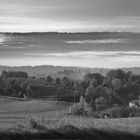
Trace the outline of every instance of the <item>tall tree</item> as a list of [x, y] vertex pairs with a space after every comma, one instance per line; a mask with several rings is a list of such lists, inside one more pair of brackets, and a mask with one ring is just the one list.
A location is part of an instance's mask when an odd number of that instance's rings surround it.
[[107, 75], [111, 80], [114, 79], [120, 79], [124, 84], [125, 82], [126, 75], [124, 71], [120, 69], [116, 69], [118, 70], [110, 70]]
[[52, 85], [53, 83], [53, 78], [49, 75], [48, 77], [47, 75], [46, 81], [48, 85]]
[[96, 80], [98, 85], [102, 84], [104, 79], [104, 76], [100, 75], [102, 74], [96, 73], [89, 74], [91, 73], [87, 74], [84, 76], [84, 81], [92, 81], [90, 80], [95, 79]]
[[90, 85], [87, 89], [85, 93], [85, 98], [87, 103], [90, 104], [93, 102], [94, 102], [96, 93], [95, 91], [97, 84], [97, 83], [96, 79], [93, 79], [90, 83]]

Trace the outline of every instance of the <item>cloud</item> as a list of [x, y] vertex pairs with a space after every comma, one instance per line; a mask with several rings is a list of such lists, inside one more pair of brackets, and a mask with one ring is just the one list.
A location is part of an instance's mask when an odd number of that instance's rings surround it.
[[97, 51], [99, 52], [95, 51], [72, 51], [74, 52], [60, 53], [27, 53], [23, 55], [33, 56], [48, 57], [60, 57], [64, 58], [62, 57], [69, 58], [92, 58], [90, 59], [95, 58], [102, 58], [109, 57], [107, 58], [116, 57], [135, 56], [140, 56], [140, 51], [99, 51], [101, 52]]
[[[6, 15], [0, 16], [0, 32], [44, 32], [51, 31], [70, 32], [77, 32], [100, 31], [98, 32], [105, 31], [129, 31], [140, 32], [140, 17], [132, 17], [134, 18], [129, 17], [125, 18], [126, 17], [111, 17], [103, 18], [105, 17], [86, 19], [79, 19], [81, 18], [72, 19], [64, 16], [60, 17], [59, 16], [55, 17], [56, 16], [50, 16], [42, 18], [38, 17], [31, 17], [27, 15], [28, 16], [18, 15], [14, 16], [10, 16]], [[64, 17], [66, 18], [61, 18]]]
[[0, 44], [2, 44], [6, 39], [6, 37], [1, 35], [0, 36]]
[[23, 49], [27, 47], [22, 47], [20, 46], [16, 47], [14, 46], [2, 45], [2, 47], [0, 47], [0, 49], [4, 49], [8, 50], [15, 49]]
[[101, 40], [80, 40], [68, 41], [65, 43], [70, 44], [116, 44], [121, 43], [125, 43], [129, 40], [123, 39], [105, 39]]
[[[41, 64], [43, 63], [46, 64], [50, 64], [62, 66], [72, 66], [89, 67], [93, 67], [110, 68], [114, 68], [127, 67], [140, 66], [140, 51], [101, 51], [100, 52], [94, 51], [73, 51], [75, 52], [59, 53], [42, 53], [44, 52], [36, 53], [25, 53], [24, 55], [26, 59], [27, 57], [29, 61], [30, 59], [30, 58], [35, 61], [35, 66], [36, 65], [38, 60], [40, 60], [40, 63], [37, 64]], [[33, 63], [33, 62], [31, 63], [32, 65]]]
[[[28, 45], [24, 45], [23, 42], [16, 42], [16, 46], [10, 45], [9, 45], [6, 43], [5, 42], [12, 40], [12, 36], [9, 37], [3, 34], [0, 34], [0, 49], [4, 50], [5, 48], [6, 50], [10, 49], [8, 50], [13, 49], [19, 49], [30, 48], [38, 46], [39, 45], [34, 45], [30, 44]], [[22, 46], [21, 47], [21, 45], [22, 45]]]

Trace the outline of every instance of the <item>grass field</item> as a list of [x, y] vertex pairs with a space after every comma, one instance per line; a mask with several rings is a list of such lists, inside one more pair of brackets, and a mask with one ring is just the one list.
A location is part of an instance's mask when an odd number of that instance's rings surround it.
[[[17, 132], [18, 133], [29, 136], [29, 135], [34, 136], [39, 135], [41, 132], [41, 136], [43, 134], [48, 137], [48, 135], [52, 136], [53, 134], [52, 133], [61, 135], [63, 138], [63, 134], [67, 134], [68, 132], [68, 135], [64, 135], [70, 137], [74, 136], [69, 133], [75, 134], [75, 136], [76, 136], [81, 135], [79, 136], [87, 135], [88, 137], [92, 137], [96, 135], [97, 133], [102, 135], [109, 136], [114, 137], [114, 132], [117, 132], [117, 136], [120, 136], [125, 134], [140, 137], [140, 118], [115, 119], [97, 119], [85, 117], [79, 117], [64, 115], [61, 114], [66, 111], [67, 111], [70, 104], [66, 103], [61, 103], [53, 101], [41, 100], [20, 101], [11, 99], [1, 98], [0, 99], [0, 136], [6, 132], [9, 135], [14, 132], [14, 136]], [[34, 117], [38, 119], [39, 123], [39, 125], [44, 127], [45, 131], [38, 131], [31, 128], [29, 128], [30, 122], [31, 121], [27, 120], [33, 117]], [[46, 130], [50, 130], [47, 133], [46, 133]], [[51, 129], [51, 134], [49, 133]]]
[[70, 104], [58, 103], [53, 101], [41, 100], [34, 100], [24, 101], [20, 101], [13, 99], [0, 98], [0, 128], [10, 128], [14, 126], [16, 122], [23, 121], [29, 116], [34, 115], [34, 116], [38, 115], [47, 116], [55, 116], [59, 114], [60, 110], [62, 110], [66, 109], [69, 105]]

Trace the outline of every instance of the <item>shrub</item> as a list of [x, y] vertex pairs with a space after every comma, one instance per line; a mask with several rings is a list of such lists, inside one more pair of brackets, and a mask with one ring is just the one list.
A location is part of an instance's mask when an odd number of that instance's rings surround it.
[[30, 129], [42, 130], [42, 131], [46, 130], [46, 127], [44, 125], [44, 120], [42, 118], [38, 117], [32, 117], [27, 120], [27, 124]]
[[130, 110], [126, 108], [120, 107], [121, 108], [117, 108], [111, 111], [111, 117], [114, 118], [125, 118], [130, 116]]
[[72, 93], [71, 95], [61, 95], [59, 98], [60, 101], [75, 102], [78, 102], [80, 97], [79, 95], [75, 95], [75, 97]]
[[39, 98], [42, 97], [55, 96], [56, 96], [56, 88], [53, 86], [38, 85], [31, 85], [30, 88], [33, 92], [34, 90], [34, 94], [30, 94], [31, 97]]
[[78, 102], [77, 104], [75, 104], [72, 106], [71, 106], [69, 110], [70, 110], [69, 113], [73, 115], [84, 115], [86, 113], [83, 107], [82, 109], [81, 106]]
[[99, 99], [98, 97], [95, 101], [96, 109], [98, 111], [100, 111], [108, 107], [108, 102], [105, 98], [101, 97]]
[[27, 130], [30, 129], [28, 130], [32, 129], [30, 130], [34, 129], [39, 131], [43, 131], [47, 130], [47, 127], [45, 126], [45, 122], [44, 118], [35, 116], [30, 116], [32, 117], [27, 117], [25, 122], [24, 123], [19, 121], [17, 124], [18, 128], [26, 128]]

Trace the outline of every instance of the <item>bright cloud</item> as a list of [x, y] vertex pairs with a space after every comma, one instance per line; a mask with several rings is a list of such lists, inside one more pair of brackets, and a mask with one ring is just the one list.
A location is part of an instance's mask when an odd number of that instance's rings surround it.
[[78, 40], [74, 41], [68, 41], [65, 43], [72, 44], [116, 44], [121, 43], [125, 43], [129, 40], [123, 39], [105, 39], [103, 40], [80, 40], [76, 41]]
[[[127, 52], [123, 52], [119, 51], [120, 52], [79, 52], [61, 53], [38, 53], [33, 53], [25, 54], [25, 56], [20, 58], [21, 57], [15, 58], [17, 57], [12, 58], [12, 62], [11, 60], [10, 62], [11, 58], [1, 59], [0, 60], [0, 64], [3, 65], [9, 65], [14, 66], [14, 65], [18, 66], [25, 65], [31, 65], [33, 66], [38, 65], [42, 65], [46, 64], [50, 65], [69, 66], [91, 67], [99, 67], [103, 68], [105, 67], [110, 68], [127, 67], [140, 66], [140, 52], [131, 51]], [[106, 57], [102, 56], [105, 55], [106, 55]], [[136, 63], [133, 63], [134, 62]]]
[[125, 51], [127, 52], [123, 51], [105, 51], [101, 52], [97, 51], [99, 52], [93, 51], [72, 51], [74, 52], [62, 53], [27, 53], [24, 55], [31, 56], [50, 57], [63, 57], [78, 58], [92, 58], [90, 59], [97, 57], [103, 57], [104, 59], [105, 55], [107, 57], [118, 57], [122, 56], [120, 57], [129, 56], [140, 56], [140, 52], [138, 51]]

